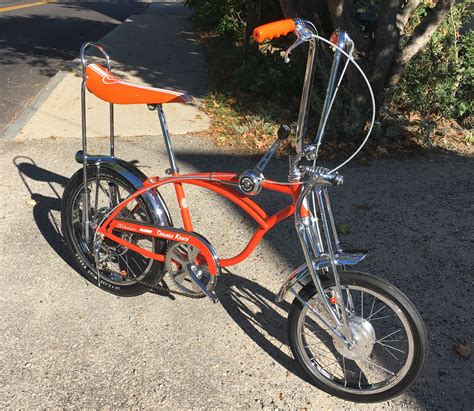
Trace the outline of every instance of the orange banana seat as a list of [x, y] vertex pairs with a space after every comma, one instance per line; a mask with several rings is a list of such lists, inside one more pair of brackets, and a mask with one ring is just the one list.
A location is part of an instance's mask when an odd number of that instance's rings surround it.
[[186, 94], [178, 92], [162, 89], [134, 84], [123, 80], [113, 75], [106, 69], [100, 65], [96, 64], [91, 64], [86, 67], [86, 86], [89, 91], [99, 98], [110, 103], [117, 104], [152, 104], [175, 103], [190, 103], [193, 101], [192, 97]]

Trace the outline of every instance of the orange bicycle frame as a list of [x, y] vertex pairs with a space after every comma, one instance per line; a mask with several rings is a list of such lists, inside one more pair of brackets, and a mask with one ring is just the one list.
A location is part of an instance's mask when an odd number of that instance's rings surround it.
[[[290, 205], [272, 215], [268, 215], [260, 206], [232, 186], [237, 185], [240, 177], [233, 173], [214, 173], [177, 174], [164, 178], [149, 178], [145, 183], [144, 187], [135, 192], [119, 204], [100, 226], [97, 231], [107, 238], [154, 260], [165, 261], [165, 256], [144, 249], [117, 236], [111, 232], [115, 229], [120, 229], [120, 221], [116, 220], [121, 210], [136, 198], [150, 190], [156, 190], [167, 184], [173, 184], [179, 205], [183, 226], [186, 231], [192, 232], [193, 228], [184, 190], [183, 185], [187, 184], [202, 187], [228, 199], [238, 206], [257, 222], [259, 226], [250, 240], [240, 253], [230, 258], [219, 259], [219, 263], [221, 267], [231, 266], [239, 263], [248, 257], [253, 251], [267, 232], [280, 222], [294, 214], [296, 201], [301, 193], [302, 183], [292, 183], [288, 184], [267, 180], [261, 184], [264, 189], [288, 195], [292, 201]], [[141, 226], [139, 222], [134, 222], [135, 229], [144, 228], [139, 232], [147, 236], [146, 226]], [[304, 216], [309, 215], [307, 209], [302, 209], [300, 213]], [[166, 227], [160, 227], [165, 231]]]

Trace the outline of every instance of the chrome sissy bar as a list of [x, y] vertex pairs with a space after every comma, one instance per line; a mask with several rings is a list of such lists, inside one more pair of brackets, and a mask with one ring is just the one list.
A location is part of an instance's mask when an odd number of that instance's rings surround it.
[[[111, 64], [109, 56], [101, 45], [93, 42], [86, 42], [81, 46], [80, 53], [82, 79], [81, 92], [81, 103], [82, 137], [82, 147], [83, 181], [84, 186], [83, 201], [83, 212], [82, 225], [84, 238], [87, 244], [90, 240], [90, 234], [89, 229], [90, 223], [89, 210], [90, 212], [89, 194], [87, 187], [87, 182], [88, 178], [87, 173], [88, 156], [87, 145], [87, 132], [86, 109], [86, 69], [87, 63], [85, 54], [86, 50], [90, 47], [94, 48], [100, 52], [106, 61], [107, 68], [110, 73], [111, 69]], [[109, 142], [110, 146], [110, 156], [115, 157], [114, 114], [114, 106], [111, 102], [109, 105], [110, 117], [110, 138]]]

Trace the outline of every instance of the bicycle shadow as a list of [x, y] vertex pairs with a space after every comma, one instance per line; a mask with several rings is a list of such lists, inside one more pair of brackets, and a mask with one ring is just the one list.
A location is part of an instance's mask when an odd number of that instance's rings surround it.
[[[24, 156], [18, 156], [13, 159], [13, 164], [17, 167], [18, 173], [34, 204], [32, 213], [35, 222], [42, 235], [52, 249], [72, 268], [76, 270], [74, 262], [67, 249], [63, 239], [60, 227], [61, 225], [59, 214], [61, 210], [61, 197], [55, 186], [56, 185], [63, 189], [67, 183], [68, 178], [38, 166], [32, 158]], [[46, 183], [51, 194], [47, 195], [35, 191], [32, 187], [31, 180]], [[26, 161], [18, 162], [25, 159]]]
[[275, 303], [275, 294], [261, 285], [247, 278], [238, 275], [231, 271], [224, 269], [223, 273], [219, 278], [216, 291], [222, 306], [235, 323], [263, 350], [277, 363], [284, 367], [288, 371], [287, 376], [294, 375], [308, 382], [307, 378], [299, 368], [292, 356], [288, 346], [286, 326], [286, 316], [291, 305], [286, 301]]

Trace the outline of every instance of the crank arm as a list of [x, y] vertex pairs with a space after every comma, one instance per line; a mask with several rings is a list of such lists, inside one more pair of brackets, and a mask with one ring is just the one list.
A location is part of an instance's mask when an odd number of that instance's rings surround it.
[[219, 303], [219, 300], [217, 296], [207, 289], [207, 288], [200, 280], [195, 273], [196, 267], [194, 264], [188, 264], [187, 269], [190, 276], [192, 280], [203, 292], [206, 296], [210, 298], [213, 303]]

